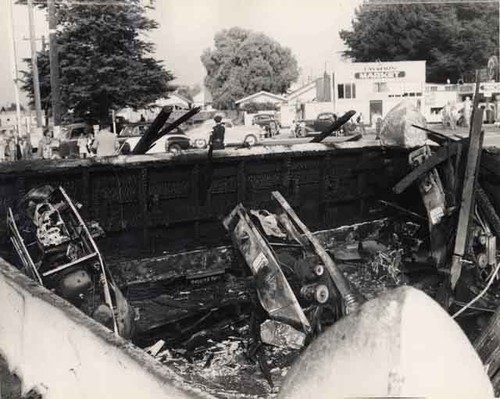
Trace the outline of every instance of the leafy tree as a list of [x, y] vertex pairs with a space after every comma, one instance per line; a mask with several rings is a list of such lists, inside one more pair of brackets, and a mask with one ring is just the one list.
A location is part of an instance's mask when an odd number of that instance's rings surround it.
[[[108, 120], [111, 109], [117, 109], [127, 106], [135, 108], [144, 107], [164, 95], [169, 89], [168, 82], [174, 78], [171, 72], [165, 70], [161, 63], [150, 56], [154, 49], [152, 44], [144, 40], [141, 34], [156, 28], [158, 23], [145, 17], [145, 9], [140, 0], [126, 0], [127, 4], [123, 4], [124, 0], [120, 0], [120, 4], [114, 4], [116, 0], [105, 0], [109, 5], [89, 0], [80, 0], [76, 5], [69, 2], [57, 2], [58, 31], [57, 36], [59, 54], [61, 103], [68, 110], [72, 110], [75, 116], [102, 121]], [[38, 53], [38, 58], [42, 103], [46, 109], [50, 106], [50, 69], [48, 51]], [[25, 72], [24, 87], [33, 100], [33, 91], [31, 71]]]
[[340, 31], [340, 35], [347, 47], [346, 56], [356, 61], [367, 62], [378, 61], [427, 60], [427, 80], [433, 82], [444, 82], [448, 79], [455, 82], [459, 79], [470, 81], [474, 79], [475, 70], [486, 68], [488, 58], [492, 55], [498, 53], [498, 10], [495, 4], [465, 4], [435, 5], [426, 4], [394, 5], [383, 7], [376, 7], [365, 4], [357, 10], [351, 30]]
[[277, 104], [275, 103], [267, 102], [263, 103], [259, 102], [248, 102], [250, 103], [245, 103], [242, 107], [243, 110], [251, 114], [256, 113], [259, 111], [269, 111], [273, 110], [277, 111], [279, 108]]
[[178, 93], [191, 101], [193, 101], [194, 96], [200, 92], [201, 88], [199, 84], [197, 84], [193, 86], [192, 87], [184, 85], [179, 86], [177, 89]]
[[297, 80], [299, 74], [297, 62], [290, 49], [282, 46], [277, 42], [265, 35], [236, 27], [216, 33], [214, 40], [215, 49], [206, 49], [201, 56], [201, 60], [206, 69], [207, 73], [205, 84], [214, 99], [214, 107], [222, 109], [234, 109], [236, 100], [259, 91], [264, 90], [278, 94], [285, 93], [292, 83]]

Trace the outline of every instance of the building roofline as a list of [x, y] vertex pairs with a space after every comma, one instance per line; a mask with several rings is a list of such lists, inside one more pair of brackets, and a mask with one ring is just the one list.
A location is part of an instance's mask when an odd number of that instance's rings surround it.
[[235, 104], [239, 104], [240, 103], [251, 99], [263, 94], [274, 98], [282, 101], [286, 101], [286, 98], [280, 95], [275, 94], [264, 90], [261, 90], [261, 91], [235, 101]]

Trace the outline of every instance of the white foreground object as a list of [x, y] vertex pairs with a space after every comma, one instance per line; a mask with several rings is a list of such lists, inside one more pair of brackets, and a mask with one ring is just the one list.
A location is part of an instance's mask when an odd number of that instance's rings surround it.
[[344, 399], [350, 397], [416, 397], [430, 399], [452, 398], [477, 399], [490, 399], [494, 397], [492, 386], [478, 356], [469, 341], [456, 322], [431, 298], [419, 290], [409, 287], [401, 287], [363, 304], [360, 309], [341, 320], [322, 334], [301, 356], [290, 371], [278, 398]]
[[389, 111], [383, 120], [380, 134], [380, 138], [382, 145], [389, 146], [397, 146], [409, 148], [418, 147], [425, 145], [427, 137], [425, 132], [411, 125], [414, 124], [422, 127], [426, 127], [426, 120], [410, 100], [404, 100]]

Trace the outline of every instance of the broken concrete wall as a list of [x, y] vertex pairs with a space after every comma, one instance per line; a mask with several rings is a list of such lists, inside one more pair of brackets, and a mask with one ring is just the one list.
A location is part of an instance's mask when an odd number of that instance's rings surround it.
[[62, 398], [82, 399], [86, 398], [119, 399], [134, 398], [207, 398], [212, 397], [186, 384], [168, 368], [160, 364], [130, 343], [116, 336], [111, 332], [89, 318], [65, 301], [30, 280], [0, 258], [0, 353], [7, 361], [11, 370], [21, 378], [24, 392], [34, 388], [43, 395], [43, 399]]
[[109, 261], [109, 255], [125, 258], [136, 257], [139, 251], [159, 253], [165, 250], [172, 251], [193, 249], [202, 245], [213, 246], [231, 244], [220, 221], [239, 202], [252, 209], [264, 208], [269, 204], [271, 191], [280, 191], [287, 199], [304, 221], [314, 231], [380, 218], [385, 209], [376, 201], [390, 196], [390, 188], [408, 172], [407, 153], [397, 149], [386, 151], [378, 147], [362, 147], [336, 149], [324, 144], [301, 144], [290, 146], [256, 147], [251, 149], [225, 150], [214, 153], [212, 183], [206, 203], [201, 206], [202, 183], [206, 178], [207, 154], [203, 152], [182, 155], [174, 158], [168, 155], [115, 157], [111, 158], [55, 161], [31, 161], [0, 164], [0, 240], [7, 240], [4, 234], [7, 207], [16, 205], [29, 190], [42, 184], [61, 185], [72, 199], [83, 204], [82, 215], [86, 220], [97, 220], [109, 237], [98, 243]]

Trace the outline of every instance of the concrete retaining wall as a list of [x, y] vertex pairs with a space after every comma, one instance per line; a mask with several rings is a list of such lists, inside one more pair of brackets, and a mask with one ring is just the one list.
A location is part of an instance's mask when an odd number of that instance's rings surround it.
[[0, 355], [6, 359], [12, 371], [22, 379], [24, 392], [34, 388], [43, 395], [43, 399], [83, 399], [194, 398], [209, 398], [212, 396], [203, 393], [182, 381], [176, 374], [130, 343], [118, 337], [79, 311], [71, 305], [42, 287], [37, 285], [0, 258]]

